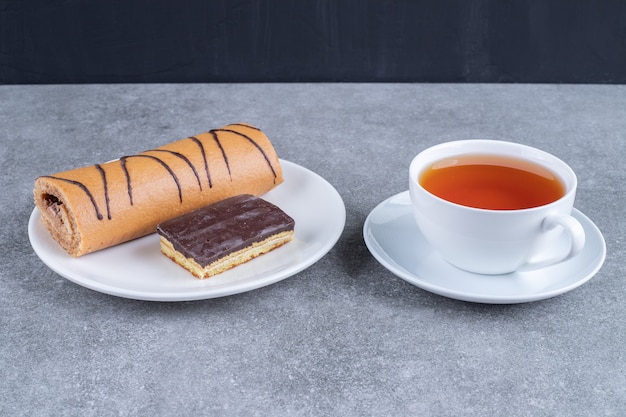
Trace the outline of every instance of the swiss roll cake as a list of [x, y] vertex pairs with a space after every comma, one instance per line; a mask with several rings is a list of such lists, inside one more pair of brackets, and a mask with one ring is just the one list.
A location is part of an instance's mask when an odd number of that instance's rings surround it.
[[158, 224], [212, 203], [240, 194], [262, 195], [284, 181], [279, 159], [271, 142], [261, 130], [248, 124], [232, 124], [133, 155], [123, 156], [113, 161], [78, 168], [38, 177], [34, 185], [34, 201], [41, 215], [41, 220], [53, 239], [74, 258], [155, 232]]

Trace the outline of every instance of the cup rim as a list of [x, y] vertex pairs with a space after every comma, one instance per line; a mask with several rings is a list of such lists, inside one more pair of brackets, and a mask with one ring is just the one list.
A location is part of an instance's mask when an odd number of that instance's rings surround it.
[[[414, 156], [409, 167], [409, 179], [411, 184], [438, 201], [448, 205], [478, 212], [507, 214], [505, 213], [525, 213], [540, 210], [544, 210], [558, 204], [568, 198], [571, 198], [576, 192], [578, 181], [576, 174], [572, 168], [564, 161], [555, 155], [541, 149], [531, 146], [511, 141], [492, 139], [464, 139], [460, 140], [448, 141], [439, 143], [424, 149]], [[419, 158], [423, 158], [425, 153], [430, 152], [435, 152], [438, 148], [452, 147], [456, 145], [466, 145], [470, 143], [493, 144], [497, 146], [509, 146], [539, 154], [544, 156], [561, 165], [561, 168], [570, 175], [572, 181], [567, 181], [561, 174], [551, 167], [534, 160], [531, 162], [540, 164], [557, 175], [567, 188], [566, 192], [558, 199], [543, 205], [519, 209], [488, 209], [468, 206], [450, 201], [440, 197], [432, 193], [423, 187], [418, 180], [424, 168], [442, 158], [434, 159], [417, 168]], [[471, 152], [460, 152], [456, 153], [450, 153], [450, 156], [465, 154], [470, 154]], [[524, 159], [524, 155], [515, 157]], [[493, 154], [499, 154], [497, 151]], [[475, 153], [483, 153], [478, 151]]]

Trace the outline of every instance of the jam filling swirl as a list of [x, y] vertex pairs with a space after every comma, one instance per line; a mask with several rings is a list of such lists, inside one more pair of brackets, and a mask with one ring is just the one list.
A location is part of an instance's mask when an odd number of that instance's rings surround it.
[[94, 208], [98, 220], [102, 220], [103, 218], [102, 214], [101, 214], [94, 198], [92, 194], [89, 190], [85, 185], [78, 181], [73, 180], [55, 176], [43, 176], [43, 178], [48, 178], [58, 180], [72, 184], [77, 186], [83, 190], [90, 200]]

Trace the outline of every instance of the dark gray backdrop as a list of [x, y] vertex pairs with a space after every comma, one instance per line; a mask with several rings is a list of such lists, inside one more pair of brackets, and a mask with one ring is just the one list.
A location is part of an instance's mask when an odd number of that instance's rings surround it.
[[125, 0], [0, 0], [0, 83], [216, 82], [338, 81], [383, 82], [521, 82], [626, 83], [626, 1], [616, 0], [396, 0]]

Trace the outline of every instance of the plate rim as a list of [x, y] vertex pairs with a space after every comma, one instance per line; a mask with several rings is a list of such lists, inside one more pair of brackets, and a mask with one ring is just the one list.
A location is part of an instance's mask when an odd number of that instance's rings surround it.
[[[187, 289], [166, 292], [150, 291], [145, 291], [134, 289], [125, 289], [119, 286], [98, 282], [88, 278], [79, 277], [71, 271], [51, 261], [38, 241], [35, 229], [38, 225], [40, 214], [38, 208], [34, 207], [29, 217], [28, 224], [28, 235], [31, 246], [38, 257], [48, 268], [69, 281], [86, 288], [102, 293], [123, 298], [146, 301], [169, 302], [192, 301], [223, 297], [243, 293], [265, 287], [288, 278], [310, 267], [326, 255], [336, 244], [345, 230], [346, 216], [345, 202], [332, 184], [315, 172], [298, 164], [280, 158], [284, 170], [292, 169], [300, 172], [303, 176], [314, 179], [327, 193], [324, 198], [326, 202], [332, 202], [337, 215], [332, 231], [322, 245], [303, 260], [278, 272], [266, 275], [257, 280], [238, 282], [231, 285], [224, 285], [213, 287], [207, 287], [204, 291], [200, 288], [195, 288], [191, 291]], [[73, 258], [67, 255], [67, 262], [79, 262], [81, 258]], [[138, 239], [149, 238], [152, 234]], [[127, 242], [116, 246], [124, 245], [132, 242]], [[198, 280], [199, 284], [204, 281]], [[45, 237], [52, 239], [49, 235]], [[276, 251], [282, 249], [277, 247]]]
[[582, 285], [591, 279], [601, 268], [606, 258], [607, 251], [605, 239], [597, 225], [587, 216], [578, 209], [573, 208], [573, 213], [584, 221], [593, 231], [599, 239], [600, 245], [597, 251], [599, 256], [597, 262], [590, 271], [579, 279], [569, 284], [550, 291], [538, 292], [532, 295], [509, 295], [495, 296], [461, 291], [432, 284], [423, 278], [404, 269], [401, 265], [396, 263], [401, 269], [390, 263], [375, 247], [381, 247], [371, 232], [371, 217], [394, 199], [403, 199], [407, 201], [406, 208], [410, 207], [409, 191], [405, 190], [387, 198], [376, 205], [367, 216], [363, 228], [363, 237], [368, 250], [377, 261], [390, 272], [412, 285], [432, 293], [449, 298], [471, 302], [487, 304], [512, 304], [538, 301], [551, 298], [568, 292]]

